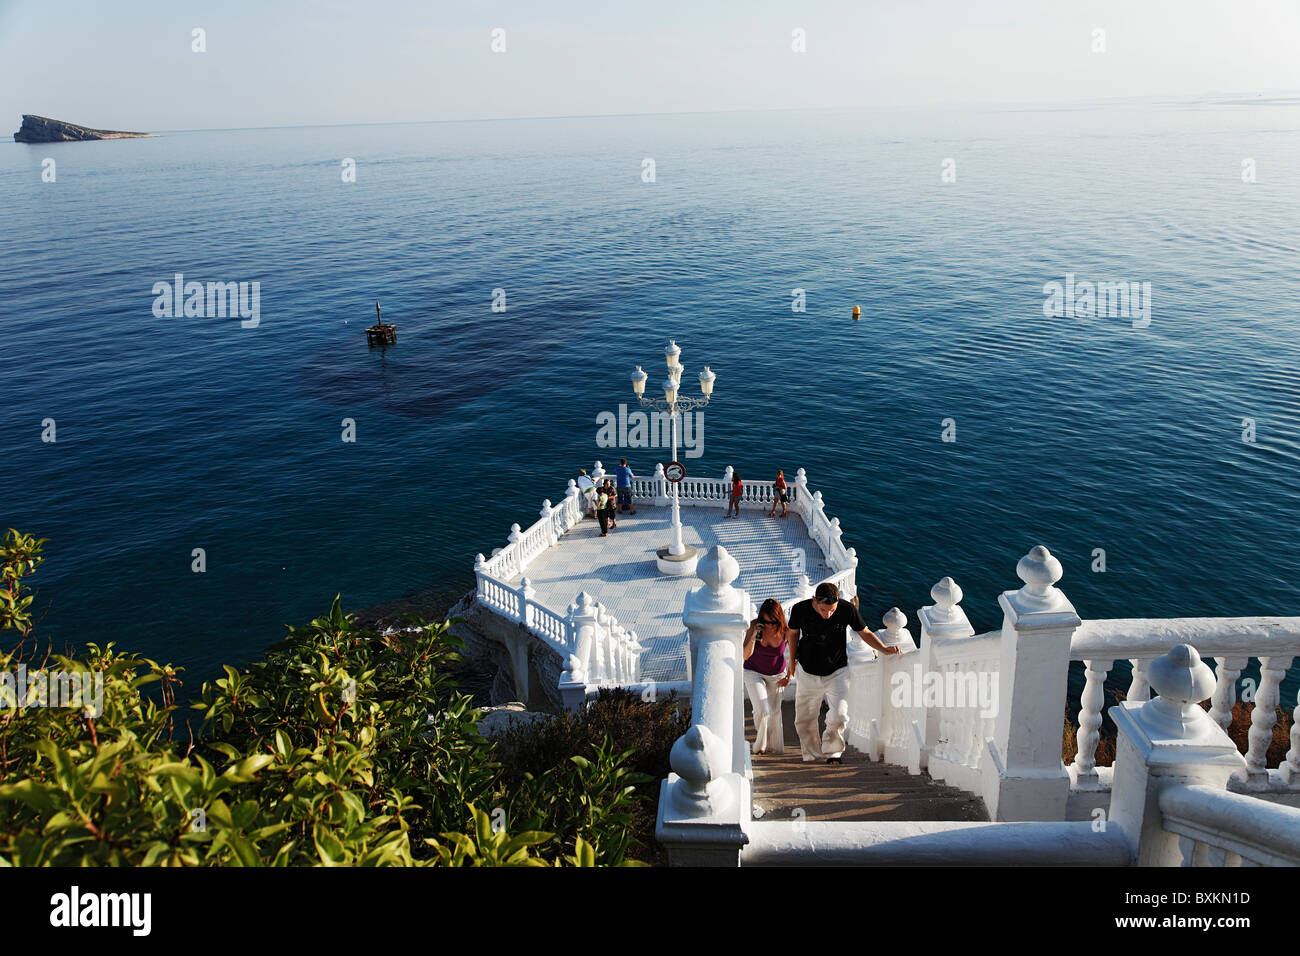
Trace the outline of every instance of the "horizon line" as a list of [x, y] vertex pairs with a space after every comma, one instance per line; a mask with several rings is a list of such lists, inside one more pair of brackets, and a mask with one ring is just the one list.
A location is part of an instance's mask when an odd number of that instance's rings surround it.
[[[592, 113], [412, 120], [369, 121], [361, 122], [280, 124], [246, 127], [162, 128], [147, 131], [155, 133], [211, 132], [325, 128], [466, 123], [480, 123], [667, 116], [686, 116], [776, 112], [809, 112], [839, 110], [897, 110], [946, 109], [966, 107], [996, 107], [1018, 109], [1055, 105], [1111, 103], [1138, 100], [1191, 100], [1215, 97], [1241, 97], [1251, 95], [1245, 92], [1215, 90], [1192, 94], [1155, 93], [1059, 100], [1004, 101], [1000, 100], [954, 101], [941, 103], [801, 106], [791, 107], [759, 107], [724, 109], [652, 111], [621, 113]], [[1283, 94], [1300, 99], [1300, 89], [1251, 91], [1255, 97], [1276, 97]], [[21, 113], [20, 116], [45, 114]], [[71, 120], [57, 120], [72, 124]]]

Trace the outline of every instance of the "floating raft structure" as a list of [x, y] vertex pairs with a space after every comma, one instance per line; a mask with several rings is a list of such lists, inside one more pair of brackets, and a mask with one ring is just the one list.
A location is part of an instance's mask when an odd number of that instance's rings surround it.
[[366, 333], [368, 345], [372, 347], [377, 345], [381, 346], [394, 345], [396, 341], [396, 325], [383, 323], [379, 304], [377, 301], [376, 306], [377, 323], [366, 329]]

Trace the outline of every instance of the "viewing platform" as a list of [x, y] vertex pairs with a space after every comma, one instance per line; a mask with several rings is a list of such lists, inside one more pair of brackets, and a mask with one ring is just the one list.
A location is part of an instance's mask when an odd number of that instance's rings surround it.
[[[687, 633], [680, 614], [686, 596], [700, 581], [694, 576], [664, 576], [656, 567], [656, 553], [670, 534], [670, 509], [646, 500], [636, 501], [636, 514], [618, 514], [616, 527], [603, 538], [595, 521], [586, 520], [567, 531], [555, 547], [545, 551], [528, 565], [526, 573], [539, 603], [551, 608], [566, 608], [582, 590], [590, 593], [611, 610], [622, 626], [638, 635], [642, 648], [639, 677], [642, 682], [670, 682], [688, 680]], [[725, 518], [717, 508], [682, 508], [683, 538], [687, 544], [705, 551], [719, 543], [740, 562], [739, 584], [756, 598], [774, 597], [787, 607], [801, 596], [801, 580], [818, 580], [830, 573], [820, 549], [796, 515], [771, 518], [761, 509], [743, 509], [740, 518]], [[521, 571], [505, 581], [517, 587], [525, 575]]]

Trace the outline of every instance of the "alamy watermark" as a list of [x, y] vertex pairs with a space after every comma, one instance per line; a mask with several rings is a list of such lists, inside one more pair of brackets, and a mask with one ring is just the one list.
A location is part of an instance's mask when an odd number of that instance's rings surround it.
[[999, 703], [998, 674], [989, 672], [923, 671], [921, 664], [915, 664], [910, 673], [900, 670], [891, 676], [891, 705], [896, 708], [939, 707], [954, 709], [978, 709], [980, 718], [991, 718], [997, 716]]
[[[672, 423], [669, 413], [656, 411], [649, 413], [639, 410], [629, 412], [627, 404], [621, 402], [617, 412], [603, 411], [598, 413], [595, 420], [598, 427], [595, 444], [602, 448], [672, 448]], [[704, 452], [704, 418], [702, 410], [681, 412], [678, 427], [677, 443], [686, 458], [699, 458]]]
[[242, 328], [256, 328], [260, 321], [260, 282], [211, 282], [185, 281], [183, 273], [176, 273], [172, 284], [161, 280], [153, 285], [152, 294], [156, 297], [152, 309], [154, 316], [159, 318], [186, 317], [213, 318], [240, 317]]
[[104, 675], [99, 671], [27, 670], [26, 664], [19, 664], [15, 671], [0, 671], [0, 706], [12, 709], [41, 708], [70, 708], [83, 710], [87, 717], [96, 718], [103, 714], [104, 698]]
[[1146, 328], [1151, 324], [1151, 282], [1124, 282], [1076, 280], [1074, 273], [1067, 273], [1064, 282], [1051, 280], [1042, 287], [1046, 297], [1043, 307], [1043, 314], [1048, 317], [1117, 317], [1132, 318], [1132, 328]]

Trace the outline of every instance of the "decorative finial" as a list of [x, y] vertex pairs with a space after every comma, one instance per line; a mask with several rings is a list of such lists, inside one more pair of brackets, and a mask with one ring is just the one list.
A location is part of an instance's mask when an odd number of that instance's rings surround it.
[[739, 575], [739, 564], [727, 551], [723, 546], [715, 544], [698, 563], [696, 574], [715, 594], [721, 594], [731, 588], [731, 584]]
[[945, 619], [950, 618], [954, 607], [960, 603], [964, 595], [962, 590], [951, 577], [946, 576], [931, 588], [931, 596]]
[[1025, 605], [1040, 609], [1047, 609], [1056, 605], [1063, 596], [1053, 585], [1063, 577], [1063, 569], [1059, 560], [1053, 556], [1047, 548], [1041, 545], [1033, 548], [1028, 554], [1021, 558], [1017, 565], [1017, 574], [1025, 584], [1018, 593]]

